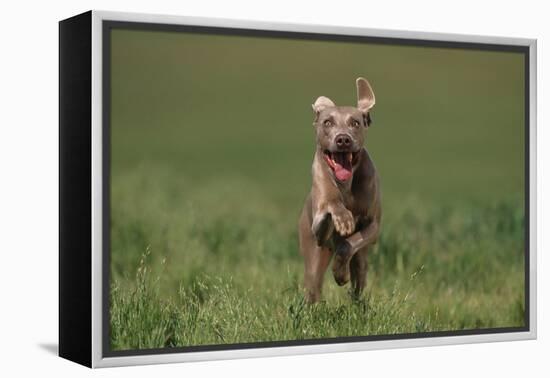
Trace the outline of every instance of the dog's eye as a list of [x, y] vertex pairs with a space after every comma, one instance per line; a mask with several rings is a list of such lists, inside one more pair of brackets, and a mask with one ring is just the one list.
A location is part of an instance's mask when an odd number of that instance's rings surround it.
[[323, 123], [324, 126], [328, 127], [332, 126], [332, 121], [330, 120], [325, 120]]

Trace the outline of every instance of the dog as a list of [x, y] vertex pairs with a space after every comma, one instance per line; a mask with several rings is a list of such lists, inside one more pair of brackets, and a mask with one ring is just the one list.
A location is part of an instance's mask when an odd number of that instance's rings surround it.
[[304, 283], [307, 302], [314, 303], [320, 300], [324, 275], [332, 258], [335, 254], [332, 268], [334, 279], [338, 285], [343, 286], [351, 280], [352, 286], [350, 292], [353, 298], [360, 298], [366, 283], [367, 267], [367, 256], [369, 247], [376, 243], [379, 237], [381, 216], [380, 179], [372, 159], [363, 145], [366, 131], [371, 125], [370, 112], [375, 103], [375, 97], [371, 86], [366, 79], [360, 78], [356, 79], [357, 94], [357, 107], [337, 106], [328, 97], [320, 96], [312, 106], [314, 114], [314, 124], [316, 135], [316, 149], [312, 166], [312, 185], [311, 190], [305, 201], [299, 220], [299, 242], [305, 265], [304, 274]]

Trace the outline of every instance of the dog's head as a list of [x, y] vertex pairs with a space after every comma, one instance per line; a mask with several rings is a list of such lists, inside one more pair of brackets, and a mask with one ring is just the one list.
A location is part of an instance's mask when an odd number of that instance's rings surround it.
[[353, 175], [353, 170], [358, 162], [358, 157], [364, 142], [364, 131], [371, 123], [369, 112], [376, 102], [373, 90], [367, 80], [359, 77], [356, 81], [357, 89], [357, 107], [341, 106], [336, 106], [332, 100], [323, 96], [319, 97], [312, 106], [315, 116], [314, 124], [316, 131], [318, 148], [323, 154], [324, 159], [338, 181], [346, 183]]

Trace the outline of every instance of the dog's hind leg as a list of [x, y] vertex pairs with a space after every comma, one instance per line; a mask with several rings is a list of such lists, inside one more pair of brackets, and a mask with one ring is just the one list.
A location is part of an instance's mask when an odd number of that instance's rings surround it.
[[312, 303], [318, 302], [321, 297], [321, 292], [323, 285], [323, 280], [332, 256], [332, 251], [326, 246], [320, 246], [318, 237], [326, 238], [326, 235], [319, 235], [327, 232], [331, 232], [332, 223], [329, 216], [323, 220], [323, 225], [319, 228], [315, 228], [321, 233], [314, 236], [311, 224], [312, 222], [310, 214], [311, 208], [310, 202], [306, 202], [300, 218], [299, 228], [300, 244], [300, 251], [304, 259], [304, 284], [306, 292], [306, 298], [307, 302]]
[[331, 260], [332, 253], [328, 247], [318, 245], [316, 238], [312, 232], [307, 212], [303, 212], [300, 221], [299, 233], [300, 241], [300, 250], [304, 258], [305, 265], [304, 274], [304, 284], [306, 292], [306, 301], [309, 303], [314, 303], [320, 300], [324, 275]]
[[353, 299], [359, 299], [361, 295], [366, 284], [368, 265], [368, 251], [369, 247], [364, 247], [356, 252], [350, 262], [351, 283], [352, 285], [350, 292]]
[[319, 301], [321, 297], [322, 288], [324, 276], [330, 262], [332, 255], [332, 253], [329, 248], [325, 247], [314, 246], [309, 254], [305, 256], [304, 284], [306, 291], [306, 299], [308, 303], [315, 303]]

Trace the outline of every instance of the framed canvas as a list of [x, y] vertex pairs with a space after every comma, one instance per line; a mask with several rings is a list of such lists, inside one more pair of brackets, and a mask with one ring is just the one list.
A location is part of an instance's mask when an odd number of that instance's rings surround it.
[[528, 39], [431, 33], [91, 11], [59, 22], [60, 229], [59, 240], [59, 356], [93, 368], [114, 366], [528, 339], [536, 338], [536, 41]]

